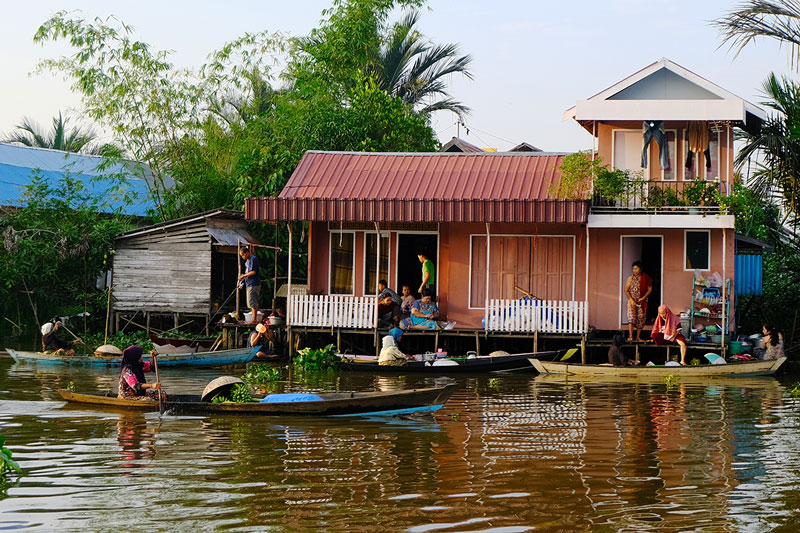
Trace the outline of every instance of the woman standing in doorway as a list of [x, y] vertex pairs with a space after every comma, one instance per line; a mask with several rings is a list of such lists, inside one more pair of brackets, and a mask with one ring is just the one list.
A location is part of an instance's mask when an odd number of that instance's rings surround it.
[[633, 333], [634, 327], [637, 329], [635, 341], [642, 341], [641, 336], [641, 332], [645, 324], [647, 313], [647, 306], [648, 298], [653, 289], [653, 281], [651, 277], [642, 271], [642, 261], [635, 261], [632, 266], [632, 274], [628, 278], [625, 284], [624, 291], [628, 300], [627, 315], [629, 331], [628, 342], [634, 341]]

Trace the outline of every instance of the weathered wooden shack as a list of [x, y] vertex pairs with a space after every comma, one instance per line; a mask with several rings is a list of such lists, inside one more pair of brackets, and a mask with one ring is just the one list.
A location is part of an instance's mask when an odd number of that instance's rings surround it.
[[[116, 239], [112, 278], [113, 309], [118, 324], [120, 316], [143, 313], [148, 325], [151, 314], [172, 314], [177, 326], [180, 315], [207, 316], [214, 312], [216, 304], [222, 305], [236, 286], [238, 271], [237, 243], [258, 243], [249, 233], [242, 212], [220, 209], [133, 230], [120, 235]], [[234, 305], [231, 299], [228, 306]]]

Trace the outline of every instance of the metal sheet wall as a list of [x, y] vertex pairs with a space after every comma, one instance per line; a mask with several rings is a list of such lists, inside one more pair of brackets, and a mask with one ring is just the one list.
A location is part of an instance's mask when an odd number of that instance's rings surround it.
[[735, 293], [740, 296], [762, 295], [763, 281], [763, 255], [736, 254], [735, 257]]

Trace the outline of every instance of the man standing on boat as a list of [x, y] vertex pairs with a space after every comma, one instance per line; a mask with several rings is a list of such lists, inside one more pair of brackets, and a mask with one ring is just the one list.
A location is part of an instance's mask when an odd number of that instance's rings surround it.
[[252, 317], [250, 324], [254, 324], [258, 323], [257, 315], [259, 307], [259, 297], [261, 284], [261, 280], [258, 272], [259, 268], [257, 257], [245, 245], [240, 248], [240, 257], [245, 260], [245, 272], [238, 277], [239, 281], [244, 281], [246, 288], [246, 292], [247, 306], [251, 309]]

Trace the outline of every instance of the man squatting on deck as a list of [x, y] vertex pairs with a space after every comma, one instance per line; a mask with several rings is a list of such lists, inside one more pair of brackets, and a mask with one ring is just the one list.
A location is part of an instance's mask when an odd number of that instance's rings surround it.
[[240, 257], [245, 260], [245, 272], [238, 277], [239, 281], [244, 281], [247, 290], [246, 291], [247, 306], [251, 309], [252, 317], [250, 324], [258, 324], [259, 296], [261, 284], [261, 280], [258, 272], [259, 268], [257, 257], [245, 245], [240, 248]]

